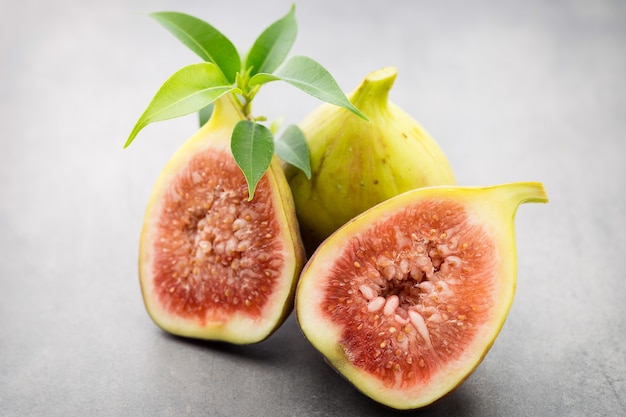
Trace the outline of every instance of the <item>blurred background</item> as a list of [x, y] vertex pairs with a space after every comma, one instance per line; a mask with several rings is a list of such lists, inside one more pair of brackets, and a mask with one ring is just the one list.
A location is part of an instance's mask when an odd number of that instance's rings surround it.
[[[180, 0], [0, 1], [0, 414], [8, 416], [255, 416], [390, 415], [394, 413], [368, 400], [329, 368], [301, 334], [293, 315], [268, 341], [243, 347], [180, 339], [166, 335], [153, 324], [144, 310], [137, 275], [138, 240], [145, 206], [156, 177], [176, 148], [198, 128], [194, 115], [148, 126], [127, 150], [121, 149], [132, 127], [162, 82], [178, 69], [199, 59], [145, 13], [174, 9], [208, 20], [245, 53], [262, 30], [289, 10], [291, 0], [225, 2]], [[513, 307], [497, 341], [475, 373], [453, 393], [415, 416], [626, 415], [626, 218], [626, 81], [626, 3], [617, 0], [503, 1], [370, 1], [302, 0], [295, 3], [299, 32], [292, 54], [309, 55], [327, 68], [347, 93], [369, 72], [388, 65], [398, 67], [398, 77], [389, 98], [422, 124], [446, 152], [461, 185], [481, 185], [530, 180], [543, 181], [551, 200], [548, 205], [523, 205], [517, 213], [518, 287]], [[266, 85], [255, 102], [255, 113], [296, 123], [320, 103], [293, 88], [277, 84]]]

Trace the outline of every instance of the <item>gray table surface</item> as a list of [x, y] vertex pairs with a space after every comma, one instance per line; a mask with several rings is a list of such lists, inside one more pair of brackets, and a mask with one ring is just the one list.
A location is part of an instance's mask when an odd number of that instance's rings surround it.
[[[242, 347], [174, 338], [157, 329], [144, 310], [137, 275], [137, 247], [143, 212], [154, 180], [172, 152], [197, 129], [194, 116], [149, 126], [129, 149], [121, 150], [128, 133], [156, 89], [176, 69], [199, 60], [143, 13], [160, 10], [180, 10], [205, 18], [225, 33], [243, 50], [248, 48], [262, 28], [288, 11], [290, 0], [251, 2], [112, 0], [89, 2], [74, 0], [3, 2], [0, 10], [0, 416], [297, 416], [394, 415], [360, 394], [329, 368], [302, 335], [293, 316], [267, 341]], [[523, 205], [516, 216], [519, 270], [516, 298], [499, 338], [477, 371], [451, 395], [415, 416], [626, 416], [626, 120], [626, 3], [618, 1], [388, 1], [353, 1], [318, 0], [297, 3], [299, 34], [293, 53], [309, 55], [328, 67], [344, 90], [352, 90], [369, 71], [393, 64], [400, 72], [390, 98], [423, 124], [447, 153], [461, 185], [482, 185], [521, 180], [543, 181], [551, 200], [548, 205]], [[295, 123], [319, 103], [295, 90], [276, 84], [263, 89], [256, 103], [256, 112]]]

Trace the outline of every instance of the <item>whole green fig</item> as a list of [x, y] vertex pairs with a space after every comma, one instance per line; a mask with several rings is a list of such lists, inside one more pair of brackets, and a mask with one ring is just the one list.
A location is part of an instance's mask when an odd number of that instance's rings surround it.
[[368, 74], [357, 89], [349, 95], [350, 101], [369, 117], [369, 122], [339, 107], [326, 104], [320, 106], [302, 120], [300, 126], [305, 135], [309, 148], [312, 177], [308, 180], [301, 171], [287, 167], [286, 173], [294, 198], [302, 235], [308, 250], [312, 251], [320, 242], [349, 220], [369, 208], [402, 192], [421, 187], [436, 185], [454, 185], [455, 181], [451, 167], [445, 155], [438, 145], [422, 127], [403, 110], [389, 101], [388, 96], [397, 75], [396, 67], [386, 67]]

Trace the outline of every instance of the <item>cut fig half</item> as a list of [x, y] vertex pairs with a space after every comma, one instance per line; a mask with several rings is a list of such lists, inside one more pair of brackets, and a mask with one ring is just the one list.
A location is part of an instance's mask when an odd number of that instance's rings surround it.
[[168, 332], [182, 336], [244, 344], [258, 342], [268, 337], [285, 319], [292, 309], [296, 281], [306, 258], [300, 238], [293, 201], [280, 163], [275, 159], [259, 182], [253, 199], [248, 201], [248, 188], [244, 175], [236, 164], [230, 150], [230, 140], [233, 127], [243, 116], [228, 95], [216, 101], [212, 118], [175, 153], [162, 172], [155, 186], [147, 208], [140, 243], [140, 279], [145, 305], [155, 323]]
[[296, 294], [296, 311], [298, 322], [305, 336], [333, 367], [358, 389], [377, 402], [396, 409], [413, 409], [431, 404], [461, 384], [481, 362], [500, 331], [513, 300], [516, 278], [516, 253], [513, 223], [517, 207], [523, 202], [548, 202], [541, 183], [521, 182], [488, 187], [431, 187], [412, 190], [383, 202], [347, 223], [320, 245], [303, 270]]

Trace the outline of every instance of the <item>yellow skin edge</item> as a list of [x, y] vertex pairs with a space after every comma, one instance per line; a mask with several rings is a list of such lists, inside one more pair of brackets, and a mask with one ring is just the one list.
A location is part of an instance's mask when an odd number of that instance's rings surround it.
[[[487, 187], [436, 186], [409, 191], [380, 204], [347, 223], [327, 239], [312, 256], [302, 272], [296, 295], [296, 315], [304, 335], [328, 360], [337, 370], [359, 390], [377, 402], [396, 409], [416, 409], [432, 403], [453, 390], [465, 380], [481, 362], [494, 342], [503, 325], [512, 303], [516, 285], [517, 265], [513, 219], [518, 206], [526, 202], [548, 202], [543, 185], [535, 182], [520, 182]], [[434, 377], [427, 387], [417, 385], [412, 389], [397, 389], [386, 387], [375, 378], [352, 364], [338, 342], [341, 338], [342, 328], [320, 318], [325, 316], [319, 309], [324, 297], [324, 281], [325, 273], [341, 255], [342, 242], [368, 228], [378, 220], [422, 199], [432, 200], [438, 198], [453, 199], [464, 204], [477, 222], [490, 229], [497, 240], [496, 247], [500, 256], [497, 275], [501, 278], [496, 294], [496, 307], [490, 321], [484, 324], [482, 333], [477, 337], [465, 356], [456, 365]]]
[[142, 293], [146, 308], [153, 321], [165, 331], [181, 336], [213, 340], [219, 340], [239, 344], [257, 343], [265, 339], [277, 329], [291, 310], [297, 279], [306, 259], [298, 229], [295, 208], [285, 176], [279, 161], [275, 157], [267, 173], [270, 185], [274, 207], [282, 211], [276, 215], [282, 218], [280, 236], [284, 243], [285, 274], [278, 282], [282, 283], [282, 287], [277, 287], [272, 298], [268, 299], [265, 310], [262, 315], [264, 321], [252, 320], [244, 314], [236, 314], [226, 322], [208, 322], [204, 328], [193, 320], [178, 318], [161, 308], [153, 292], [151, 265], [152, 255], [150, 247], [155, 238], [154, 231], [151, 227], [161, 209], [160, 204], [169, 184], [194, 155], [208, 148], [230, 152], [230, 138], [235, 124], [244, 118], [233, 102], [233, 98], [227, 95], [216, 101], [212, 118], [178, 149], [168, 162], [158, 177], [146, 209], [140, 241], [139, 273]]

